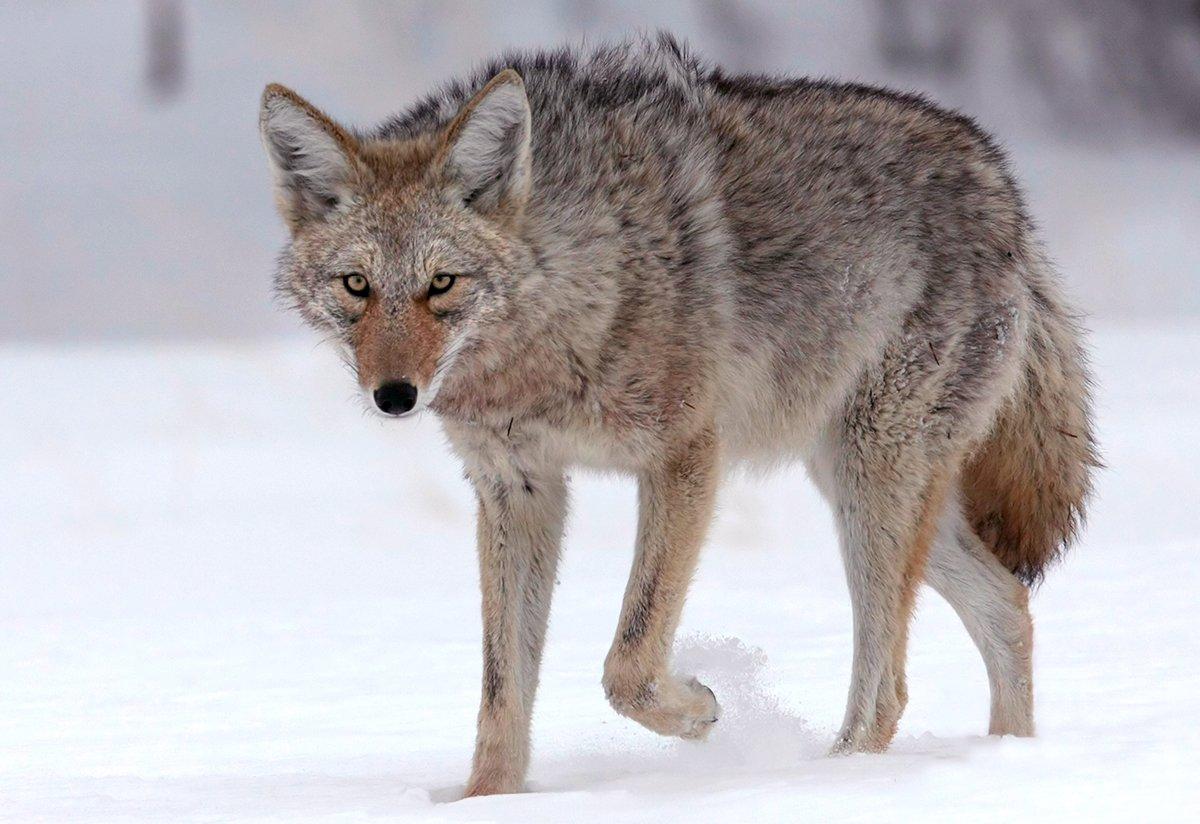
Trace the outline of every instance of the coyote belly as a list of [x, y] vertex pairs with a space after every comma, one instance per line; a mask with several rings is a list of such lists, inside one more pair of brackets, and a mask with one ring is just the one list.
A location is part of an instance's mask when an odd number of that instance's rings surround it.
[[701, 739], [721, 714], [713, 693], [696, 680], [670, 673], [672, 640], [724, 471], [736, 465], [803, 462], [835, 513], [854, 612], [855, 636], [847, 711], [833, 752], [880, 751], [889, 745], [904, 707], [907, 630], [916, 588], [924, 580], [952, 603], [985, 660], [991, 688], [991, 733], [1032, 735], [1032, 635], [1026, 589], [1066, 547], [1079, 527], [1096, 459], [1081, 338], [1000, 151], [973, 122], [916, 97], [832, 82], [727, 75], [664, 36], [594, 50], [511, 54], [367, 132], [346, 129], [286, 88], [270, 85], [262, 97], [261, 126], [281, 213], [291, 232], [276, 279], [282, 296], [345, 350], [370, 407], [395, 418], [427, 411], [438, 416], [476, 492], [484, 630], [482, 698], [469, 795], [518, 791], [529, 763], [529, 728], [566, 510], [568, 468], [583, 465], [627, 472], [639, 482], [639, 522], [633, 566], [602, 681], [615, 710], [661, 734]]

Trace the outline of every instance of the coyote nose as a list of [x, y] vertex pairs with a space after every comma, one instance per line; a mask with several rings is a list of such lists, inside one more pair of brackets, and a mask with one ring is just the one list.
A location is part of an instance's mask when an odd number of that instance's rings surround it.
[[373, 392], [374, 400], [379, 410], [388, 415], [402, 415], [408, 412], [414, 407], [418, 393], [417, 387], [406, 381], [385, 383]]

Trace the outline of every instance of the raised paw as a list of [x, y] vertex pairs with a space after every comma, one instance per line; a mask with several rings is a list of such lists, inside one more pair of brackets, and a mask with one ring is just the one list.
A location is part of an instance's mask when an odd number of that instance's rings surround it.
[[665, 677], [632, 682], [606, 683], [606, 695], [616, 711], [657, 733], [692, 740], [703, 740], [720, 716], [720, 708], [712, 690], [694, 678], [683, 679], [672, 677]]
[[690, 677], [684, 684], [692, 694], [700, 698], [701, 708], [697, 711], [693, 706], [691, 714], [683, 719], [683, 728], [677, 733], [680, 737], [691, 740], [703, 740], [707, 735], [711, 727], [720, 719], [720, 707], [712, 690], [694, 677]]

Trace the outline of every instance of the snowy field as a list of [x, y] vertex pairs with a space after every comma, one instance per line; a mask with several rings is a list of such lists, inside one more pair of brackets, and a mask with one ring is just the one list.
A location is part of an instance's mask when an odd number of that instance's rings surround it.
[[608, 709], [599, 682], [630, 559], [634, 531], [633, 486], [626, 480], [579, 477], [535, 720], [535, 751], [527, 794], [458, 802], [469, 767], [479, 687], [480, 652], [472, 499], [432, 420], [387, 422], [364, 416], [333, 353], [307, 341], [222, 347], [0, 348], [0, 819], [8, 821], [536, 821], [1179, 820], [1200, 805], [1200, 639], [1196, 630], [1200, 577], [1200, 331], [1110, 328], [1095, 336], [1101, 439], [1107, 462], [1085, 539], [1035, 597], [1038, 739], [988, 739], [984, 668], [950, 609], [929, 591], [922, 597], [911, 649], [909, 707], [889, 753], [830, 760], [823, 755], [841, 718], [851, 649], [849, 608], [829, 516], [801, 473], [730, 482], [684, 618], [676, 662], [714, 687], [726, 713], [706, 744], [662, 740]]

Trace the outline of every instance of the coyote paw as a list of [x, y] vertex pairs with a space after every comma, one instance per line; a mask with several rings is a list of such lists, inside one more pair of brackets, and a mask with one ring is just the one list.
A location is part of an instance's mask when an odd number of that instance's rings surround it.
[[887, 749], [896, 733], [900, 719], [908, 700], [907, 688], [903, 677], [897, 677], [892, 669], [888, 668], [883, 674], [882, 681], [877, 690], [874, 713], [869, 714], [861, 710], [850, 713], [829, 754], [835, 756], [864, 752], [869, 753], [880, 753]]
[[523, 782], [519, 777], [496, 770], [474, 771], [468, 782], [465, 793], [463, 798], [492, 795], [518, 793], [523, 790]]
[[701, 740], [706, 737], [711, 727], [720, 718], [720, 708], [712, 691], [695, 678], [683, 679], [671, 677], [644, 681], [634, 687], [606, 684], [606, 693], [610, 703], [617, 712], [660, 734], [692, 740]]
[[863, 724], [856, 724], [850, 727], [844, 727], [839, 733], [829, 752], [829, 756], [843, 756], [866, 752], [880, 752], [887, 746], [881, 747], [877, 746], [877, 737], [872, 729]]
[[877, 713], [873, 723], [857, 720], [849, 722], [842, 728], [829, 752], [830, 756], [841, 756], [856, 753], [881, 753], [887, 749], [896, 733], [900, 713], [890, 706]]

